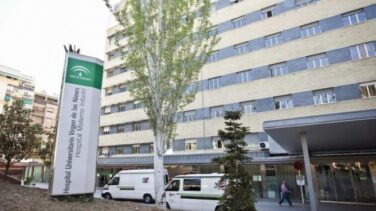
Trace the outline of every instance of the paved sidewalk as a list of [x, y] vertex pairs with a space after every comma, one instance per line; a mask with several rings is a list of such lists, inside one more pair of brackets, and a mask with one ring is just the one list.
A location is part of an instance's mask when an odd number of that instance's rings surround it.
[[[277, 211], [275, 210], [282, 211], [311, 211], [310, 206], [309, 204], [293, 203], [293, 206], [289, 206], [287, 202], [286, 201], [284, 205], [279, 205], [277, 199], [276, 201], [268, 200], [259, 200], [256, 204], [256, 209], [259, 211]], [[331, 203], [321, 202], [323, 203], [319, 203], [319, 211], [354, 211], [352, 210], [359, 211], [375, 211], [376, 209], [376, 205], [350, 204], [352, 203]]]

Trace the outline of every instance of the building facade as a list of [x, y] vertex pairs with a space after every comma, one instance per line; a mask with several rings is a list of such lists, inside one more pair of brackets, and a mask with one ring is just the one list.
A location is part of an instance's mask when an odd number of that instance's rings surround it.
[[[165, 163], [171, 175], [190, 173], [208, 173], [221, 171], [218, 167], [211, 163], [211, 158], [223, 154], [223, 142], [218, 139], [217, 130], [224, 128], [223, 113], [228, 110], [240, 110], [244, 113], [242, 123], [250, 128], [250, 133], [245, 139], [248, 145], [249, 156], [253, 158], [247, 165], [252, 175], [257, 196], [263, 198], [278, 198], [281, 181], [286, 179], [294, 191], [294, 199], [300, 199], [300, 193], [294, 177], [300, 173], [292, 164], [303, 159], [302, 153], [289, 151], [279, 139], [279, 135], [270, 135], [264, 128], [265, 122], [296, 118], [306, 118], [352, 112], [373, 111], [376, 107], [376, 59], [375, 55], [376, 35], [376, 0], [355, 1], [344, 0], [219, 0], [213, 2], [212, 18], [213, 29], [221, 39], [208, 61], [201, 71], [197, 85], [199, 90], [194, 101], [178, 113], [177, 135], [171, 144], [172, 148], [165, 157]], [[152, 168], [153, 135], [148, 123], [147, 117], [140, 103], [133, 100], [127, 90], [127, 83], [131, 78], [131, 71], [121, 65], [121, 50], [117, 46], [115, 40], [120, 40], [120, 45], [126, 45], [126, 39], [117, 34], [119, 26], [108, 28], [108, 41], [105, 66], [106, 72], [103, 83], [102, 114], [100, 123], [101, 133], [99, 137], [98, 168], [98, 179], [100, 184], [121, 168]], [[365, 202], [376, 202], [376, 148], [354, 151], [350, 149], [339, 152], [340, 146], [326, 149], [319, 149], [311, 158], [315, 176], [315, 188], [318, 200]]]
[[10, 103], [17, 98], [23, 100], [24, 108], [29, 109], [33, 109], [34, 89], [34, 80], [32, 77], [25, 75], [20, 71], [6, 66], [0, 65], [0, 114], [3, 110], [4, 104]]
[[56, 124], [58, 108], [58, 98], [54, 96], [48, 95], [48, 94], [44, 92], [38, 93], [36, 92], [34, 96], [33, 109], [32, 118], [34, 123], [42, 125], [42, 127], [46, 130], [51, 130]]

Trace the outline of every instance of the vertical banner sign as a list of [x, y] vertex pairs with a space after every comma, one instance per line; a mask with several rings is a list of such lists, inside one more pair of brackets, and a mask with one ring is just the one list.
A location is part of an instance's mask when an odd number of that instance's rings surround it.
[[77, 54], [69, 53], [67, 57], [65, 73], [62, 88], [56, 143], [54, 162], [54, 169], [51, 187], [50, 188], [50, 195], [55, 196], [61, 195], [84, 194], [93, 193], [95, 188], [96, 160], [96, 156], [99, 126], [101, 92], [103, 69], [103, 62], [97, 59]]

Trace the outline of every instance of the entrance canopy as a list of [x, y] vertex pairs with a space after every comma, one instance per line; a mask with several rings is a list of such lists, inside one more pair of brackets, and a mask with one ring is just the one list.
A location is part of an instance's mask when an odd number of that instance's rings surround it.
[[362, 111], [324, 115], [271, 121], [264, 122], [264, 130], [279, 144], [287, 151], [290, 153], [302, 153], [301, 137], [300, 134], [305, 133], [307, 141], [308, 148], [310, 152], [338, 151], [359, 150], [376, 150], [376, 110], [368, 110]]

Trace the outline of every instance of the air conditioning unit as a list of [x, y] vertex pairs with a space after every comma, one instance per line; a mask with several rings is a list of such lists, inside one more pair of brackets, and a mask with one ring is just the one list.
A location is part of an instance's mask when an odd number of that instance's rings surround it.
[[269, 142], [260, 142], [259, 145], [262, 150], [266, 150], [269, 149]]

